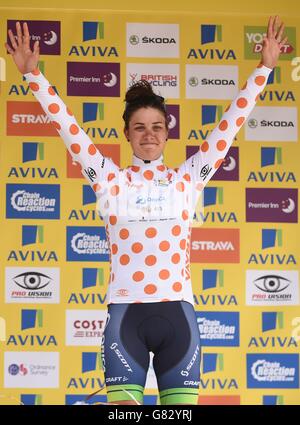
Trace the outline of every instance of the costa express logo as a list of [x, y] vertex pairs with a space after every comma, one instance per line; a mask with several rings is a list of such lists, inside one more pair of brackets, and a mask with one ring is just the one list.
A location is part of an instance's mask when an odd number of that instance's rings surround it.
[[27, 101], [22, 102], [18, 101], [7, 101], [7, 135], [12, 136], [48, 136], [57, 137], [57, 131], [44, 111], [39, 103]]
[[191, 263], [238, 263], [240, 256], [240, 250], [239, 229], [208, 229], [192, 228], [191, 259]]

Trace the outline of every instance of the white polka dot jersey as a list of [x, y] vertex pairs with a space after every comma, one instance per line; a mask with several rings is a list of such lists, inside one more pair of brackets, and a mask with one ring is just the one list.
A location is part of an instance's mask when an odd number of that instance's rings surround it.
[[200, 195], [207, 183], [220, 166], [237, 133], [254, 107], [258, 96], [265, 86], [271, 70], [260, 64], [254, 71], [231, 104], [225, 111], [219, 123], [201, 145], [198, 151], [174, 170], [164, 164], [162, 156], [154, 161], [145, 161], [133, 155], [132, 165], [121, 170], [111, 159], [102, 155], [79, 125], [73, 115], [39, 70], [24, 75], [32, 91], [62, 138], [74, 161], [80, 163], [82, 173], [94, 190], [97, 201], [97, 208], [104, 221], [110, 255], [110, 277], [108, 286], [107, 303], [140, 303], [182, 300], [194, 304], [190, 272], [190, 262], [191, 227], [196, 205]]

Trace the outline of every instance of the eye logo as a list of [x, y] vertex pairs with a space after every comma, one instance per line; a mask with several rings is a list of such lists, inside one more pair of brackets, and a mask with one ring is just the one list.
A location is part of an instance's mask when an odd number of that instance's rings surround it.
[[[254, 281], [255, 284], [256, 287], [265, 292], [272, 293], [277, 293], [281, 292], [287, 288], [290, 284], [292, 282], [285, 278], [279, 276], [273, 275], [267, 275], [259, 278]], [[255, 283], [255, 282], [259, 282], [257, 281], [263, 281], [259, 284]], [[286, 282], [280, 282], [281, 280]]]
[[13, 278], [14, 282], [20, 287], [24, 289], [35, 290], [41, 289], [45, 287], [49, 284], [52, 279], [48, 276], [44, 274], [37, 272], [26, 272], [19, 275], [18, 275]]

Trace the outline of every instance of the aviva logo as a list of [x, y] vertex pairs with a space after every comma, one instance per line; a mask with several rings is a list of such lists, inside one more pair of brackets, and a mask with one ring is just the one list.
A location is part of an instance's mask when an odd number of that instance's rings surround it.
[[221, 187], [206, 187], [204, 190], [204, 198], [203, 196], [204, 204], [203, 202], [204, 207], [217, 204], [219, 205], [223, 204], [223, 188]]
[[102, 39], [104, 38], [104, 22], [83, 22], [83, 41], [87, 41], [91, 40]]
[[220, 25], [201, 25], [200, 29], [201, 35], [201, 44], [214, 43], [212, 42], [218, 41], [222, 41], [222, 26]]
[[203, 360], [202, 365], [203, 373], [207, 373], [219, 371], [223, 371], [224, 369], [224, 358], [223, 354], [211, 353], [204, 353], [203, 356]]
[[96, 121], [97, 119], [102, 120], [104, 120], [104, 103], [83, 103], [83, 122], [86, 123], [84, 122]]
[[22, 246], [26, 245], [38, 243], [43, 243], [44, 241], [44, 226], [38, 225], [40, 226], [32, 225], [34, 226], [27, 225], [23, 225], [22, 228]]
[[261, 150], [261, 167], [263, 167], [273, 165], [278, 165], [282, 164], [282, 148], [262, 147]]
[[262, 332], [266, 332], [271, 330], [282, 329], [283, 329], [284, 325], [284, 313], [282, 312], [262, 312]]
[[42, 395], [38, 394], [22, 394], [20, 398], [21, 402], [21, 404], [26, 405], [42, 405]]
[[22, 161], [23, 163], [26, 162], [38, 160], [44, 160], [44, 143], [38, 142], [25, 142], [24, 144], [23, 142]]
[[275, 67], [269, 75], [268, 77], [267, 84], [267, 85], [270, 84], [278, 83], [279, 85], [281, 82], [281, 68], [279, 67]]
[[21, 330], [24, 330], [34, 328], [39, 328], [43, 327], [43, 310], [27, 310], [23, 309], [21, 312]]
[[218, 286], [223, 288], [224, 286], [224, 272], [223, 270], [219, 270], [213, 269], [215, 270], [204, 269], [202, 272], [202, 284], [203, 290], [205, 290], [218, 287]]
[[82, 198], [82, 205], [84, 205], [91, 204], [96, 202], [96, 197], [95, 193], [91, 187], [92, 186], [87, 185], [83, 185]]
[[223, 107], [220, 105], [202, 105], [202, 125], [210, 124], [213, 123], [218, 122], [220, 121], [223, 114]]
[[83, 268], [82, 273], [82, 288], [84, 289], [92, 287], [100, 286], [104, 286], [104, 270], [101, 268]]
[[282, 245], [282, 229], [262, 229], [262, 249], [265, 249], [273, 247], [281, 247]]
[[83, 352], [82, 355], [82, 373], [84, 373], [92, 371], [100, 370], [102, 369], [101, 352]]
[[284, 397], [281, 395], [264, 395], [263, 398], [263, 405], [284, 405]]

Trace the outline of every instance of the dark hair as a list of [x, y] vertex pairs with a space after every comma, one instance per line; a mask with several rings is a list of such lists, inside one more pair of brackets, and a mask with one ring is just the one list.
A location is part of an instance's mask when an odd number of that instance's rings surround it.
[[125, 128], [128, 129], [130, 119], [133, 113], [137, 110], [141, 108], [145, 108], [150, 107], [157, 109], [164, 115], [167, 129], [168, 129], [168, 122], [166, 108], [164, 98], [154, 93], [151, 85], [148, 81], [144, 80], [140, 80], [131, 86], [127, 91], [125, 97], [126, 106], [123, 114], [123, 118], [125, 122]]

